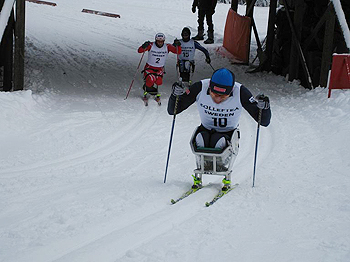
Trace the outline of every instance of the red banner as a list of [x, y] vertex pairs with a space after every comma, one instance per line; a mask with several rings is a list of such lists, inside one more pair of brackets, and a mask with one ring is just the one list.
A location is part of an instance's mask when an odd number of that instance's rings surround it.
[[330, 75], [329, 80], [329, 84], [328, 86], [329, 90], [328, 95], [328, 99], [331, 95], [331, 90], [334, 89], [350, 89], [350, 54], [333, 54], [332, 66]]

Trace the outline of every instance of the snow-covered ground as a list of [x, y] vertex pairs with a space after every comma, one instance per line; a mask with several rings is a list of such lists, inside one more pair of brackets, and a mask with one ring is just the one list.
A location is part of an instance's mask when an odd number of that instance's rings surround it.
[[[216, 43], [208, 46], [214, 68], [227, 67], [234, 71], [237, 81], [243, 83], [255, 94], [262, 92], [270, 96], [273, 116], [269, 127], [260, 129], [260, 134], [255, 188], [251, 188], [257, 125], [247, 113], [242, 114], [240, 126], [241, 134], [240, 151], [233, 168], [233, 182], [241, 184], [213, 206], [206, 209], [204, 203], [212, 198], [221, 186], [221, 177], [204, 176], [204, 182], [213, 184], [176, 205], [170, 205], [170, 199], [179, 196], [191, 186], [195, 159], [189, 147], [189, 138], [200, 120], [195, 105], [177, 116], [167, 179], [167, 183], [163, 183], [170, 133], [173, 117], [167, 114], [166, 107], [172, 84], [178, 78], [175, 70], [176, 56], [170, 53], [166, 66], [166, 73], [161, 91], [163, 104], [159, 107], [153, 100], [146, 108], [141, 99], [142, 78], [138, 73], [128, 99], [124, 99], [141, 57], [135, 50], [146, 40], [152, 40], [156, 32], [164, 32], [170, 44], [180, 33], [182, 28], [188, 25], [196, 35], [196, 15], [191, 13], [191, 0], [106, 0], [102, 1], [84, 0], [57, 0], [57, 7], [26, 3], [26, 91], [0, 94], [0, 262], [94, 261], [129, 262], [227, 261], [342, 262], [350, 261], [350, 150], [350, 90], [333, 90], [331, 99], [327, 99], [327, 89], [319, 88], [310, 91], [279, 76], [264, 73], [246, 74], [247, 67], [234, 65], [216, 53], [214, 49], [222, 44], [224, 24], [230, 5], [218, 4], [214, 18]], [[197, 65], [194, 81], [210, 77], [212, 70], [205, 62], [203, 53], [196, 52]], [[261, 38], [265, 37], [268, 12], [268, 8], [255, 8], [256, 22]], [[83, 8], [121, 14], [119, 19], [81, 13]]]

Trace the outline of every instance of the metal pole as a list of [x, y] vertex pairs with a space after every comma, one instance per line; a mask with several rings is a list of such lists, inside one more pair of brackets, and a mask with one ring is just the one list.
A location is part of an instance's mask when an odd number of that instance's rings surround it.
[[256, 164], [257, 158], [258, 143], [259, 139], [259, 134], [261, 121], [262, 109], [259, 109], [259, 116], [258, 121], [257, 134], [256, 138], [255, 153], [254, 162], [253, 179], [253, 186], [251, 187], [254, 187], [255, 183]]
[[[179, 96], [176, 96], [174, 111], [174, 113], [172, 125], [170, 137], [168, 152], [166, 166], [164, 178], [164, 183], [166, 183], [167, 174], [169, 161], [171, 148], [172, 141], [175, 124], [176, 115], [177, 111], [178, 102], [179, 100]], [[178, 46], [176, 47], [177, 53], [177, 64], [179, 64], [179, 57], [178, 50]], [[177, 69], [177, 73], [180, 80], [180, 71], [179, 73], [180, 67], [178, 71]], [[182, 86], [182, 81], [181, 84]]]
[[174, 115], [172, 125], [170, 138], [168, 152], [166, 166], [164, 179], [164, 183], [166, 183], [166, 179], [167, 175], [169, 161], [171, 148], [172, 141], [175, 124], [176, 114], [178, 104], [179, 96], [176, 96], [175, 106], [174, 111]]

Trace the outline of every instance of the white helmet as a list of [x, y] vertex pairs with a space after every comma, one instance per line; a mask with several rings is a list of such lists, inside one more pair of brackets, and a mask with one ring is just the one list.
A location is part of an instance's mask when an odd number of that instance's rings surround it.
[[164, 41], [165, 41], [165, 35], [162, 33], [157, 33], [155, 36], [155, 40]]

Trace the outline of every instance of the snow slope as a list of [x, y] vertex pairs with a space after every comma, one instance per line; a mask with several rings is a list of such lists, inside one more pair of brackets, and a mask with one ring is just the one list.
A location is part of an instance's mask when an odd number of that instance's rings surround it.
[[[138, 73], [128, 99], [124, 99], [141, 57], [135, 50], [146, 40], [152, 40], [156, 32], [165, 32], [168, 43], [180, 35], [182, 27], [187, 26], [196, 34], [196, 15], [191, 13], [191, 0], [154, 0], [150, 2], [132, 0], [76, 1], [57, 0], [57, 8], [26, 2], [26, 91], [7, 93], [1, 92], [0, 136], [0, 261], [7, 262], [89, 261], [120, 262], [230, 261], [345, 262], [350, 260], [350, 211], [349, 176], [350, 92], [346, 90], [333, 90], [331, 99], [327, 99], [327, 90], [319, 87], [309, 92], [295, 82], [289, 83], [282, 77], [264, 73], [246, 74], [247, 67], [234, 65], [216, 53], [214, 48], [222, 44], [223, 30], [229, 5], [219, 4], [214, 17], [216, 43], [208, 46], [214, 68], [227, 67], [235, 72], [237, 80], [245, 85], [255, 94], [262, 92], [270, 96], [273, 116], [270, 127], [260, 129], [256, 186], [252, 189], [252, 175], [257, 124], [246, 113], [242, 114], [240, 126], [241, 134], [240, 151], [233, 168], [233, 181], [240, 186], [208, 209], [203, 204], [212, 198], [221, 184], [221, 177], [204, 176], [204, 182], [213, 184], [176, 205], [170, 205], [170, 199], [181, 195], [192, 183], [191, 175], [195, 165], [195, 159], [189, 147], [189, 139], [199, 120], [195, 105], [177, 116], [168, 172], [167, 183], [163, 183], [170, 133], [173, 117], [167, 114], [166, 107], [172, 84], [176, 80], [175, 55], [169, 54], [162, 90], [162, 107], [151, 101], [149, 107], [144, 107], [141, 98], [142, 77]], [[197, 51], [195, 81], [210, 77], [212, 70], [205, 62], [203, 54]], [[268, 12], [268, 8], [256, 8], [256, 21], [261, 38], [265, 37]], [[81, 13], [84, 8], [120, 14], [118, 19]]]

